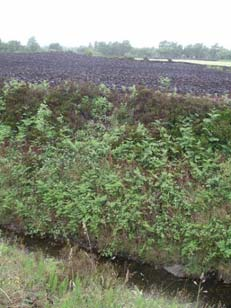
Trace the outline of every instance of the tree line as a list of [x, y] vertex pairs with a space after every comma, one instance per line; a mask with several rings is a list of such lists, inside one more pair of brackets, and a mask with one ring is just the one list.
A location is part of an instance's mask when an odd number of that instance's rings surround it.
[[91, 55], [113, 57], [150, 58], [187, 59], [203, 59], [208, 60], [231, 59], [231, 50], [224, 48], [218, 44], [208, 47], [202, 43], [191, 44], [184, 46], [176, 42], [166, 41], [167, 40], [160, 42], [158, 47], [150, 47], [136, 48], [132, 46], [128, 40], [125, 40], [121, 42], [96, 42], [87, 46], [82, 46], [70, 48], [66, 48], [57, 43], [52, 43], [45, 47], [40, 46], [35, 37], [30, 37], [26, 45], [22, 45], [20, 41], [12, 40], [8, 42], [3, 42], [0, 38], [0, 52], [34, 52], [57, 51], [71, 51], [87, 55]]
[[35, 37], [30, 37], [32, 38], [29, 38], [26, 45], [21, 44], [21, 42], [16, 40], [11, 40], [7, 42], [3, 42], [0, 38], [0, 53], [7, 52], [31, 52], [35, 52], [54, 51], [62, 51], [64, 50], [62, 46], [58, 43], [52, 43], [45, 47], [40, 46]]

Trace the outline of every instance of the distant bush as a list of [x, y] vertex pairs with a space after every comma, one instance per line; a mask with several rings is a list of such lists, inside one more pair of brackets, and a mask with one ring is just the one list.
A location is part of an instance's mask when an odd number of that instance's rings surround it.
[[52, 43], [48, 46], [48, 50], [51, 51], [63, 51], [63, 47], [58, 43]]
[[170, 88], [171, 83], [171, 79], [168, 77], [161, 76], [159, 79], [159, 86], [160, 90], [164, 91], [168, 91]]
[[87, 56], [93, 56], [93, 51], [90, 49], [85, 49], [84, 54]]

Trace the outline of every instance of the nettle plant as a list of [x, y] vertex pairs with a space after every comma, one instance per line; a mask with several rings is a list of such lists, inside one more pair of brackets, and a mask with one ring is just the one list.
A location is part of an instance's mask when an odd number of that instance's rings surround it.
[[171, 83], [171, 79], [168, 77], [161, 76], [158, 81], [159, 82], [159, 86], [160, 90], [164, 91], [168, 91], [170, 89]]

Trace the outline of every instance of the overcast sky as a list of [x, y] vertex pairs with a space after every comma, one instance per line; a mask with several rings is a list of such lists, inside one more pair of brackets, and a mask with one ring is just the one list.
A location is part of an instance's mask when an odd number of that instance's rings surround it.
[[217, 43], [231, 49], [231, 0], [221, 0], [217, 1], [213, 0], [0, 0], [0, 37], [3, 41], [14, 40], [18, 40], [25, 44], [30, 36], [35, 36], [40, 45], [44, 45], [54, 42], [59, 42], [63, 45], [68, 46], [74, 46], [85, 45], [90, 42], [101, 41], [116, 41], [129, 40], [133, 46], [137, 47], [152, 46], [158, 46], [159, 42], [163, 40], [176, 41], [185, 45], [191, 43], [201, 42], [209, 46], [215, 43]]

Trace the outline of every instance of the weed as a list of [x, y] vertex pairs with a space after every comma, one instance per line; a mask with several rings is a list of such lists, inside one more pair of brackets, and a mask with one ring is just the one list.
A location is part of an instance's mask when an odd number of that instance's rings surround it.
[[159, 79], [159, 87], [161, 91], [168, 91], [170, 87], [171, 83], [171, 79], [169, 77], [165, 77], [161, 76]]

